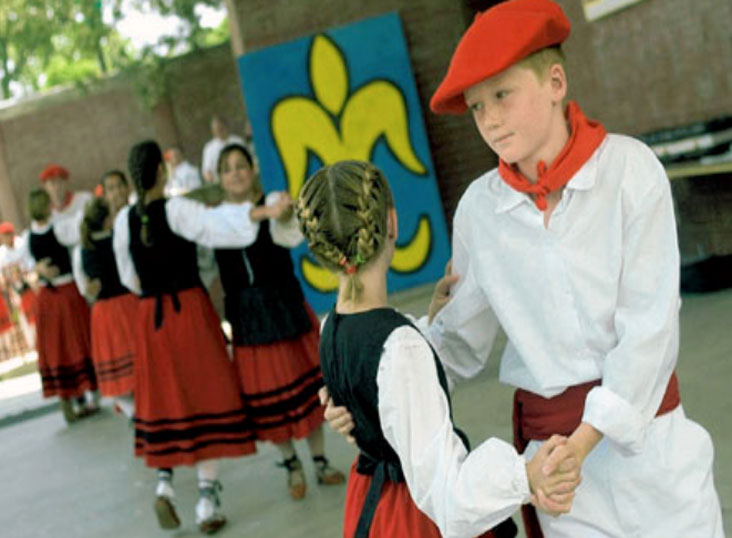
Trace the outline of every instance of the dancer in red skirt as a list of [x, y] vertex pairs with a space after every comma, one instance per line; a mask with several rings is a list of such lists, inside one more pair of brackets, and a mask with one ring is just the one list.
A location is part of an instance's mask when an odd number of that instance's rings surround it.
[[26, 277], [30, 269], [24, 266], [22, 242], [15, 234], [15, 229], [12, 223], [5, 221], [0, 224], [0, 272], [5, 282], [11, 299], [9, 306], [15, 305], [17, 314], [17, 321], [20, 327], [24, 340], [24, 348], [27, 352], [35, 347], [34, 310], [35, 293], [28, 283]]
[[[51, 212], [51, 198], [45, 190], [35, 189], [29, 194], [29, 211], [32, 221], [26, 244], [31, 265], [41, 278], [42, 284], [36, 302], [38, 365], [42, 380], [44, 397], [59, 396], [65, 420], [70, 423], [80, 416], [89, 415], [89, 409], [85, 403], [85, 391], [96, 391], [97, 384], [90, 356], [89, 311], [88, 305], [79, 293], [73, 279], [69, 249], [78, 239], [78, 228], [71, 225], [70, 219], [56, 221]], [[76, 398], [79, 408], [75, 412], [71, 399]]]
[[[320, 170], [304, 184], [298, 203], [298, 218], [313, 254], [326, 267], [339, 275], [338, 301], [324, 322], [319, 349], [323, 374], [333, 401], [348, 408], [356, 425], [352, 433], [361, 452], [351, 470], [346, 497], [344, 537], [470, 537], [474, 536], [513, 537], [518, 531], [510, 515], [531, 498], [530, 492], [549, 483], [540, 470], [551, 449], [545, 447], [527, 464], [509, 443], [491, 437], [470, 453], [465, 436], [452, 424], [450, 399], [445, 375], [439, 360], [427, 341], [406, 317], [388, 306], [386, 278], [394, 254], [397, 235], [397, 218], [390, 189], [381, 171], [367, 163], [347, 160]], [[567, 487], [578, 483], [578, 475], [570, 472], [560, 477]], [[545, 444], [554, 446], [565, 441], [557, 436]]]
[[253, 167], [251, 155], [243, 145], [230, 144], [220, 152], [217, 171], [226, 195], [225, 207], [252, 203], [255, 207], [251, 214], [256, 230], [255, 238], [244, 248], [218, 248], [215, 253], [224, 290], [226, 318], [232, 326], [235, 362], [248, 415], [252, 421], [258, 439], [274, 442], [284, 458], [281, 464], [288, 472], [288, 490], [293, 499], [301, 499], [305, 495], [306, 485], [301, 463], [294, 448], [293, 439], [306, 438], [312, 455], [318, 484], [339, 484], [344, 482], [344, 474], [330, 466], [324, 451], [323, 424], [323, 410], [316, 391], [323, 385], [318, 356], [319, 322], [305, 299], [295, 275], [289, 250], [303, 240], [292, 210], [292, 201], [286, 193], [272, 193], [265, 199]]
[[96, 198], [87, 205], [81, 227], [82, 241], [82, 266], [88, 283], [86, 295], [94, 300], [91, 313], [91, 343], [92, 355], [101, 395], [115, 399], [115, 406], [132, 417], [132, 404], [131, 395], [134, 385], [135, 332], [134, 327], [139, 299], [121, 284], [116, 266], [112, 244], [112, 225], [115, 212], [105, 198]]
[[[122, 283], [142, 295], [136, 320], [135, 407], [135, 454], [144, 457], [146, 465], [159, 468], [155, 507], [162, 528], [175, 528], [181, 524], [173, 505], [172, 468], [181, 465], [197, 465], [200, 497], [195, 510], [197, 524], [202, 532], [214, 532], [227, 522], [219, 509], [218, 458], [247, 455], [255, 452], [254, 437], [244, 410], [234, 369], [227, 353], [219, 322], [199, 277], [195, 244], [185, 238], [198, 236], [206, 215], [175, 216], [175, 200], [166, 200], [164, 196], [166, 174], [159, 146], [152, 140], [134, 145], [129, 154], [129, 170], [138, 195], [137, 207], [123, 209], [116, 217], [113, 238], [116, 261]], [[248, 220], [248, 207], [233, 212], [231, 229]]]

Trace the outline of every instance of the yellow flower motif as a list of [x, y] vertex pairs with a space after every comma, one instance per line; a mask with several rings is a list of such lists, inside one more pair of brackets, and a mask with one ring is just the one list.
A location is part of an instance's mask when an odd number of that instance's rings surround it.
[[[415, 153], [410, 142], [406, 104], [400, 89], [388, 80], [375, 80], [357, 89], [352, 95], [348, 95], [348, 70], [342, 54], [335, 44], [323, 34], [314, 38], [310, 54], [309, 74], [316, 99], [300, 96], [289, 97], [282, 100], [274, 107], [271, 118], [273, 136], [284, 165], [289, 191], [293, 197], [297, 196], [307, 174], [308, 153], [313, 153], [326, 165], [342, 160], [352, 159], [368, 161], [377, 142], [382, 136], [398, 161], [409, 171], [422, 176], [427, 171]], [[399, 272], [412, 272], [422, 266], [429, 256], [432, 234], [429, 218], [423, 215], [419, 220], [416, 232], [407, 244], [397, 247], [391, 268]], [[300, 262], [304, 278], [314, 288], [325, 292], [337, 289], [337, 277], [304, 256]]]

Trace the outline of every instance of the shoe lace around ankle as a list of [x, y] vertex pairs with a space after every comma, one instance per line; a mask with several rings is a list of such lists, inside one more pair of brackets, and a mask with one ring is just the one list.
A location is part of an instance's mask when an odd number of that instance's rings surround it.
[[213, 501], [217, 508], [221, 506], [219, 494], [223, 489], [223, 487], [219, 480], [215, 480], [213, 481], [205, 481], [203, 485], [199, 485], [199, 494], [201, 497], [205, 497]]

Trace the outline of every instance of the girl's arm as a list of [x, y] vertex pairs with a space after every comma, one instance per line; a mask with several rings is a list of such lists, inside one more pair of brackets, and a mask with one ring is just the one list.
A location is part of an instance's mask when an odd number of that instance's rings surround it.
[[167, 221], [173, 232], [188, 240], [209, 248], [244, 248], [250, 245], [255, 241], [258, 231], [258, 224], [249, 217], [253, 205], [249, 202], [238, 204], [226, 203], [213, 207], [208, 207], [204, 204], [184, 197], [174, 197], [166, 202], [165, 208]]
[[129, 213], [131, 206], [127, 206], [117, 213], [114, 225], [113, 240], [113, 248], [115, 256], [115, 260], [121, 283], [130, 290], [138, 295], [142, 293], [139, 281], [129, 249], [130, 242], [129, 237]]
[[434, 521], [444, 537], [477, 536], [503, 521], [530, 499], [526, 463], [510, 444], [492, 437], [469, 453], [454, 431], [447, 398], [439, 383], [432, 350], [419, 332], [406, 325], [395, 330], [386, 341], [377, 376], [379, 415], [384, 436], [399, 456], [410, 493], [418, 507]]
[[293, 248], [300, 244], [304, 238], [300, 230], [298, 222], [292, 206], [292, 201], [288, 193], [282, 192], [273, 192], [266, 196], [265, 205], [273, 209], [273, 214], [270, 215], [270, 232], [274, 243], [286, 248]]

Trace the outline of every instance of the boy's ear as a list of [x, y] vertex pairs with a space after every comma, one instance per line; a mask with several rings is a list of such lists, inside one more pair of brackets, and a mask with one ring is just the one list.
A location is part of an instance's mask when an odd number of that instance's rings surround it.
[[548, 78], [555, 101], [561, 102], [567, 94], [567, 89], [568, 91], [566, 73], [562, 65], [556, 62], [555, 64], [551, 65], [549, 69]]

